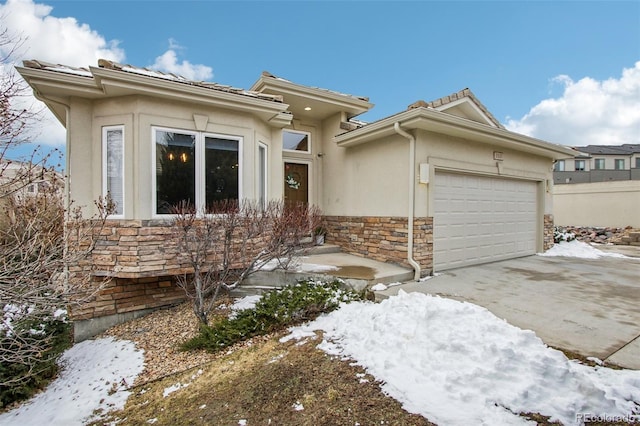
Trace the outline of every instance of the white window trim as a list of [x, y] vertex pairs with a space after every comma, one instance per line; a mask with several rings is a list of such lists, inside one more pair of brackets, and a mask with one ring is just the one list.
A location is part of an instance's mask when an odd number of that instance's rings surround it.
[[[268, 145], [262, 142], [258, 142], [257, 147], [257, 161], [260, 162], [260, 151], [264, 149], [264, 158], [261, 166], [264, 173], [263, 177], [258, 174], [257, 179], [258, 192], [256, 195], [257, 199], [261, 192], [264, 193], [263, 208], [267, 206], [268, 200], [269, 176], [268, 166], [269, 162], [268, 156], [269, 152]], [[257, 170], [260, 171], [260, 164], [258, 164]], [[261, 179], [263, 180], [262, 184], [262, 188], [260, 188]]]
[[[306, 135], [308, 140], [308, 146], [306, 151], [286, 149], [283, 144], [283, 150], [284, 152], [304, 154], [311, 154], [312, 150], [312, 144], [311, 133], [306, 131], [297, 130], [289, 129], [283, 129], [283, 135], [285, 131], [286, 132]], [[283, 136], [283, 141], [284, 143], [284, 134]]]
[[102, 167], [102, 196], [106, 197], [109, 191], [108, 192], [107, 160], [107, 148], [108, 142], [107, 135], [109, 131], [118, 130], [122, 131], [122, 170], [123, 174], [122, 179], [122, 214], [113, 214], [108, 216], [109, 218], [120, 219], [124, 218], [126, 209], [125, 202], [126, 196], [125, 192], [126, 188], [125, 179], [125, 130], [124, 125], [114, 125], [112, 126], [102, 126], [102, 145], [101, 149], [102, 159], [101, 163]]
[[232, 140], [237, 140], [238, 144], [238, 200], [242, 200], [243, 196], [243, 144], [244, 138], [240, 136], [217, 133], [201, 132], [177, 128], [173, 128], [160, 126], [151, 126], [151, 142], [152, 146], [151, 153], [152, 174], [151, 191], [151, 206], [153, 218], [168, 218], [176, 216], [171, 214], [158, 214], [157, 209], [156, 155], [157, 148], [156, 131], [162, 131], [186, 134], [195, 136], [195, 150], [196, 154], [195, 163], [195, 183], [196, 203], [198, 214], [202, 212], [204, 207], [205, 189], [205, 175], [204, 171], [205, 151], [205, 138], [208, 137]]

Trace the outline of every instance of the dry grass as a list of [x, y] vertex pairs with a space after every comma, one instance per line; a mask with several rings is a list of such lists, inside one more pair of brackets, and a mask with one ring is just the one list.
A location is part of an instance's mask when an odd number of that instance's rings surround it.
[[[280, 343], [277, 335], [227, 354], [203, 366], [135, 388], [123, 411], [111, 414], [109, 419], [95, 424], [104, 424], [118, 419], [118, 425], [139, 425], [152, 423], [158, 425], [236, 425], [244, 418], [248, 425], [383, 425], [433, 425], [421, 416], [410, 414], [403, 410], [398, 402], [382, 393], [378, 384], [360, 368], [342, 360], [331, 357], [316, 348], [316, 341], [297, 346], [296, 342]], [[164, 389], [178, 384], [188, 385], [163, 398]], [[305, 409], [296, 410], [296, 405]]]

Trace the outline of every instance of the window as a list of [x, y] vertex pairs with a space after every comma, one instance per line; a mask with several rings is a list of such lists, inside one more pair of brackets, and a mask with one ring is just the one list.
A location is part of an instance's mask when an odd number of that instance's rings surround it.
[[625, 168], [625, 160], [623, 159], [615, 159], [614, 164], [614, 168], [617, 170], [624, 170]]
[[605, 169], [605, 159], [599, 158], [594, 160], [594, 169], [597, 170], [601, 170]]
[[208, 206], [217, 201], [239, 199], [239, 157], [241, 138], [229, 136], [206, 134], [199, 132], [154, 128], [153, 132], [155, 184], [154, 198], [155, 214], [169, 214], [172, 207], [183, 201], [189, 202], [200, 208]]
[[283, 150], [290, 151], [299, 151], [309, 153], [311, 152], [310, 147], [310, 136], [307, 132], [303, 132], [288, 130], [283, 130]]
[[259, 142], [258, 147], [258, 185], [257, 198], [260, 204], [263, 208], [266, 207], [267, 193], [267, 146]]
[[640, 157], [636, 157], [635, 160], [635, 168], [640, 169]]
[[555, 164], [554, 172], [555, 171], [560, 172], [565, 171], [565, 160], [558, 160]]
[[112, 216], [123, 216], [124, 212], [124, 126], [111, 126], [103, 128], [102, 137], [103, 177], [102, 181], [103, 183], [103, 196], [110, 195], [111, 199], [115, 205], [115, 210]]
[[578, 171], [585, 171], [585, 160], [575, 160], [575, 170]]

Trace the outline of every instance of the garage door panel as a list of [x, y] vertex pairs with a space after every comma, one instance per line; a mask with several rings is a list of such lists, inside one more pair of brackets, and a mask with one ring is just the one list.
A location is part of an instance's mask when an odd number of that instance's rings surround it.
[[434, 187], [435, 192], [434, 225], [434, 267], [440, 270], [534, 254], [536, 245], [537, 213], [537, 187], [535, 182], [460, 174], [437, 172]]

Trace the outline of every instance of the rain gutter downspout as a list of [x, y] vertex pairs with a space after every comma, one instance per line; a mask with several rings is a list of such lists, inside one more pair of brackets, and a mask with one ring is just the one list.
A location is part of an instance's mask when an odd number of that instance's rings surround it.
[[402, 129], [399, 122], [394, 122], [394, 128], [395, 132], [409, 140], [409, 179], [408, 222], [408, 235], [407, 260], [414, 270], [414, 279], [419, 282], [422, 269], [413, 257], [413, 241], [414, 227], [415, 193], [415, 137]]

